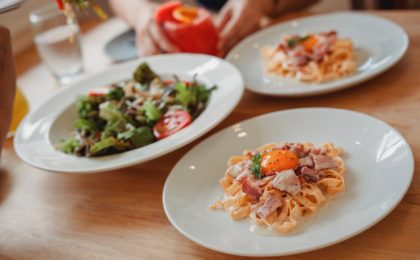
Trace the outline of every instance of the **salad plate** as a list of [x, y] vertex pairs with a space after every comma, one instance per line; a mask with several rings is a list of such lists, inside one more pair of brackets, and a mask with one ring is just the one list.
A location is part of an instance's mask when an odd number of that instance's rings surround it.
[[[409, 43], [409, 39], [406, 32], [400, 26], [393, 22], [383, 18], [371, 15], [346, 12], [307, 17], [289, 21], [272, 26], [251, 35], [243, 40], [230, 51], [226, 58], [239, 69], [244, 77], [246, 88], [253, 92], [266, 95], [289, 97], [311, 96], [333, 92], [353, 86], [372, 78], [387, 70], [399, 61], [407, 50]], [[355, 64], [355, 70], [351, 75], [320, 83], [305, 83], [286, 77], [281, 78], [274, 74], [267, 74], [264, 60], [262, 56], [262, 50], [268, 46], [276, 46], [284, 35], [302, 35], [327, 31], [335, 31], [339, 37], [350, 40], [353, 44], [353, 48]]]
[[[158, 55], [113, 66], [95, 75], [87, 77], [79, 82], [60, 91], [52, 96], [44, 103], [29, 114], [21, 123], [14, 138], [14, 146], [18, 156], [26, 162], [36, 167], [50, 171], [73, 173], [86, 173], [106, 171], [129, 166], [147, 161], [172, 151], [196, 139], [211, 129], [224, 119], [234, 108], [241, 98], [244, 90], [242, 77], [236, 68], [224, 60], [212, 56], [189, 54], [175, 54], [171, 55]], [[164, 81], [170, 81], [175, 74], [178, 79], [186, 82], [194, 79], [209, 87], [217, 86], [216, 90], [212, 91], [206, 106], [192, 122], [174, 134], [136, 149], [105, 156], [91, 157], [80, 157], [73, 154], [66, 154], [58, 149], [60, 143], [72, 136], [76, 124], [80, 124], [78, 117], [81, 108], [76, 107], [76, 98], [87, 93], [97, 95], [98, 90], [105, 86], [132, 78], [135, 70], [142, 63], [147, 63], [157, 75], [164, 77]], [[106, 112], [108, 117], [113, 115], [113, 111], [104, 111], [100, 110], [99, 114]], [[114, 136], [126, 135], [123, 133], [118, 133]]]
[[[300, 253], [318, 249], [337, 243], [356, 235], [371, 227], [391, 212], [400, 202], [410, 185], [414, 170], [414, 159], [408, 143], [399, 132], [384, 122], [367, 115], [346, 110], [323, 108], [306, 108], [281, 111], [263, 115], [238, 123], [211, 136], [193, 148], [175, 165], [166, 181], [163, 192], [163, 201], [165, 213], [174, 227], [186, 237], [202, 246], [224, 253], [245, 256], [276, 256]], [[317, 146], [331, 142], [344, 151], [342, 156], [346, 166], [344, 177], [346, 184], [345, 190], [336, 195], [320, 207], [315, 216], [305, 223], [303, 228], [288, 235], [270, 234], [250, 228], [250, 219], [233, 220], [222, 210], [214, 210], [209, 208], [224, 193], [219, 181], [225, 174], [229, 157], [240, 154], [247, 149], [252, 149], [268, 143], [282, 143], [291, 142], [299, 143], [310, 142]]]

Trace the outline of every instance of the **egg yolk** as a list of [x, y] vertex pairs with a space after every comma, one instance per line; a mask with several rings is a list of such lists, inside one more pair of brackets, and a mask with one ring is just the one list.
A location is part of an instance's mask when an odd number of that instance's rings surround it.
[[298, 158], [296, 154], [290, 151], [286, 150], [276, 150], [268, 153], [263, 156], [261, 164], [262, 172], [265, 174], [273, 173], [289, 169], [293, 169], [297, 166], [298, 162]]
[[195, 18], [197, 18], [198, 14], [198, 12], [197, 8], [188, 6], [183, 6], [176, 8], [173, 12], [173, 17], [178, 21], [184, 23], [192, 23]]

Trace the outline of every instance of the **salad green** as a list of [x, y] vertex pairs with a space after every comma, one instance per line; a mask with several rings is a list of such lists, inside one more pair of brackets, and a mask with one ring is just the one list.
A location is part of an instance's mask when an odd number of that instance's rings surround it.
[[74, 123], [74, 132], [71, 137], [57, 145], [58, 149], [66, 153], [81, 156], [95, 156], [108, 155], [138, 148], [144, 146], [173, 134], [187, 126], [201, 114], [205, 108], [212, 92], [216, 89], [216, 85], [210, 88], [194, 79], [190, 81], [182, 81], [174, 75], [174, 80], [164, 80], [153, 71], [146, 63], [141, 63], [133, 74], [133, 79], [115, 84], [111, 86], [92, 90], [86, 95], [78, 96], [76, 103], [78, 117]]

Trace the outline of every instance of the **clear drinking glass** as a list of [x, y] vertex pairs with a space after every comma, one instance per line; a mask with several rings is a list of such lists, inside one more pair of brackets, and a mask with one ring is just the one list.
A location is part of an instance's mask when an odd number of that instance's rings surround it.
[[83, 64], [81, 46], [81, 41], [80, 30], [76, 18], [75, 18], [69, 23], [64, 15], [57, 7], [55, 4], [48, 4], [32, 11], [29, 16], [34, 32], [34, 40], [41, 58], [57, 79], [60, 84], [67, 84], [71, 82], [72, 77], [82, 72], [83, 70]]

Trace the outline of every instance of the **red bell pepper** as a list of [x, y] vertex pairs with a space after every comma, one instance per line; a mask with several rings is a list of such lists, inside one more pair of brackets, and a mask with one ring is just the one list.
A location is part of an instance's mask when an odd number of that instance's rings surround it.
[[[217, 47], [218, 39], [219, 41], [218, 33], [212, 21], [210, 13], [204, 9], [200, 8], [195, 9], [191, 7], [183, 7], [181, 3], [177, 1], [172, 1], [162, 5], [155, 11], [155, 19], [162, 27], [167, 36], [174, 44], [180, 48], [181, 52], [198, 53], [202, 53], [212, 55], [217, 55], [218, 52]], [[180, 15], [186, 15], [181, 20]], [[177, 12], [175, 16], [173, 14]]]

